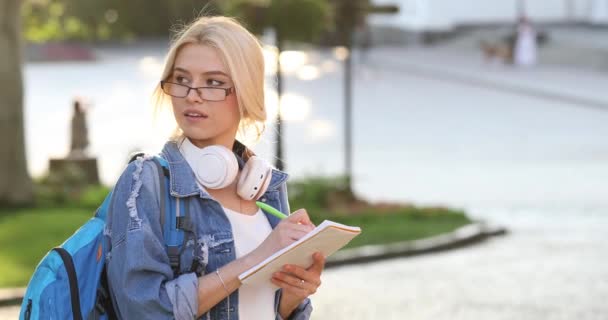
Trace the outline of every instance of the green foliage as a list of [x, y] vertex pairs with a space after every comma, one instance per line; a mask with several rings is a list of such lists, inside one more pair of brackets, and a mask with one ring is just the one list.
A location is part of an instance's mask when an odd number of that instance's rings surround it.
[[55, 188], [47, 184], [38, 184], [36, 187], [36, 205], [39, 207], [56, 207], [61, 206], [65, 207], [84, 208], [95, 209], [101, 204], [110, 191], [110, 188], [102, 185], [90, 185], [84, 186], [79, 189], [74, 189], [68, 186], [59, 186]]
[[77, 166], [68, 164], [61, 171], [57, 171], [49, 174], [38, 181], [35, 182], [35, 197], [38, 205], [63, 205], [67, 203], [75, 202], [79, 199], [80, 195], [86, 186], [86, 177], [84, 171]]
[[315, 41], [329, 23], [329, 6], [327, 1], [319, 0], [273, 0], [269, 9], [270, 17], [270, 24], [278, 27], [280, 35], [284, 40], [307, 42]]
[[61, 171], [50, 174], [35, 182], [35, 187], [34, 185], [36, 205], [43, 207], [58, 207], [56, 206], [79, 207], [93, 209], [99, 206], [111, 189], [101, 185], [91, 185], [86, 183], [86, 176], [80, 167], [68, 165]]
[[312, 216], [317, 212], [336, 209], [339, 205], [355, 201], [354, 196], [348, 190], [347, 180], [345, 176], [326, 177], [322, 176], [313, 176], [298, 180], [294, 180], [288, 184], [288, 190], [291, 207], [295, 209], [306, 208]]
[[470, 222], [464, 211], [438, 207], [417, 207], [412, 205], [396, 204], [371, 204], [357, 197], [348, 190], [346, 177], [342, 176], [328, 177], [314, 176], [292, 181], [288, 185], [289, 198], [292, 211], [302, 208], [306, 209], [313, 222], [318, 223], [328, 219], [346, 224], [360, 226], [366, 230], [353, 245], [355, 246], [373, 243], [382, 243], [420, 238], [448, 231]]
[[327, 0], [233, 0], [222, 2], [222, 8], [225, 13], [239, 18], [251, 31], [260, 34], [267, 28], [278, 28], [278, 32], [282, 40], [302, 42], [314, 42], [329, 25], [331, 9]]
[[25, 0], [22, 6], [23, 27], [25, 38], [29, 41], [36, 42], [78, 40], [86, 40], [93, 41], [113, 39], [129, 40], [136, 35], [141, 37], [158, 36], [167, 36], [173, 24], [184, 20], [188, 22], [202, 13], [219, 13], [211, 0], [132, 0], [128, 1], [114, 0]]
[[93, 210], [99, 207], [111, 190], [109, 187], [101, 185], [92, 185], [86, 187], [78, 200], [77, 204], [74, 206], [84, 208], [88, 208]]

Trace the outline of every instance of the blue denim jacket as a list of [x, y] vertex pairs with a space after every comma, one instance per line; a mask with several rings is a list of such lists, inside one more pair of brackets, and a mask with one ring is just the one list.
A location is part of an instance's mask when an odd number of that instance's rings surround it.
[[[160, 218], [157, 169], [148, 157], [140, 158], [128, 165], [116, 184], [105, 233], [110, 248], [106, 262], [108, 278], [112, 299], [120, 319], [195, 319], [198, 307], [198, 274], [208, 274], [236, 259], [231, 225], [220, 204], [205, 191], [198, 187], [192, 170], [179, 151], [176, 142], [166, 142], [161, 156], [168, 161], [170, 170], [170, 192], [172, 196], [186, 199], [186, 204], [195, 232], [186, 232], [186, 241], [180, 256], [180, 276], [174, 277], [164, 244], [160, 222]], [[273, 169], [270, 185], [261, 200], [287, 213], [289, 209], [286, 187], [287, 174]], [[238, 289], [199, 319], [221, 319], [238, 320]], [[313, 307], [307, 298], [291, 315], [290, 319], [309, 319]], [[279, 223], [279, 218], [266, 214], [273, 229]], [[278, 290], [275, 299], [276, 319], [280, 319], [277, 308], [282, 290]], [[191, 270], [194, 265], [196, 270]]]

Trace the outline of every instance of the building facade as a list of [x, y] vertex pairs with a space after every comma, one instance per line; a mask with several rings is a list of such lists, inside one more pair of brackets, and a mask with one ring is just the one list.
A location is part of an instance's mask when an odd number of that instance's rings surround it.
[[608, 26], [608, 0], [471, 0], [371, 0], [376, 5], [394, 4], [400, 7], [398, 14], [388, 15], [372, 15], [369, 20], [370, 25], [380, 27], [388, 27], [415, 31], [448, 32], [459, 26], [466, 25], [473, 25], [509, 23], [514, 23], [522, 10], [534, 23], [557, 23], [574, 22]]

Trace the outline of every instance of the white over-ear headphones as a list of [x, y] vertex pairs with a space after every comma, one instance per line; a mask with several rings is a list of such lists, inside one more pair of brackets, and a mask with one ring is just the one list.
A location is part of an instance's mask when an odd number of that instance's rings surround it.
[[[219, 145], [208, 146], [202, 149], [197, 147], [186, 138], [180, 145], [180, 150], [184, 156], [191, 165], [197, 180], [200, 184], [206, 188], [213, 189], [219, 189], [224, 188], [231, 184], [237, 176], [239, 169], [238, 162], [234, 153], [226, 147]], [[242, 199], [246, 200], [259, 199], [266, 191], [271, 180], [272, 168], [266, 161], [256, 156], [251, 156], [245, 164], [242, 170], [241, 175], [237, 184], [237, 193]]]

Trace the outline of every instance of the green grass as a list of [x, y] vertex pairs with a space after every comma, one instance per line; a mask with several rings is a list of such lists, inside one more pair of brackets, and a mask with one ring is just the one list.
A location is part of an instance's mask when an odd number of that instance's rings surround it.
[[29, 280], [30, 276], [40, 260], [52, 247], [59, 245], [79, 228], [86, 221], [93, 216], [93, 210], [76, 208], [36, 208], [14, 210], [0, 209], [0, 287], [25, 286]]
[[[59, 245], [79, 228], [85, 222], [93, 216], [94, 209], [87, 207], [69, 207], [65, 208], [35, 208], [14, 210], [0, 209], [0, 287], [26, 286], [33, 271], [42, 257], [53, 247]], [[470, 222], [464, 212], [438, 208], [426, 208], [406, 207], [380, 213], [369, 211], [365, 211], [355, 215], [331, 214], [320, 216], [312, 216], [313, 221], [318, 224], [324, 219], [328, 219], [348, 225], [360, 226], [363, 232], [348, 245], [349, 248], [370, 244], [379, 244], [424, 238], [453, 230]], [[313, 210], [318, 213], [323, 210]]]
[[[403, 241], [420, 239], [452, 231], [459, 227], [467, 224], [471, 222], [467, 216], [463, 212], [445, 209], [435, 209], [413, 208], [408, 208], [400, 209], [396, 211], [379, 214], [370, 212], [352, 216], [335, 216], [326, 218], [343, 224], [361, 227], [362, 233], [351, 241], [345, 248], [350, 248], [372, 244], [382, 244]], [[322, 222], [317, 218], [315, 222]]]

